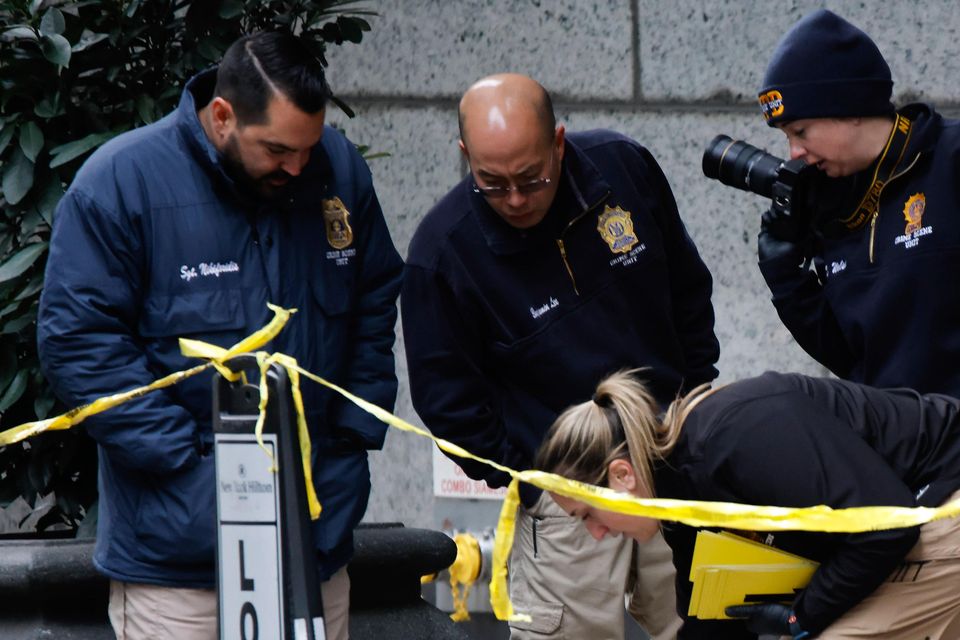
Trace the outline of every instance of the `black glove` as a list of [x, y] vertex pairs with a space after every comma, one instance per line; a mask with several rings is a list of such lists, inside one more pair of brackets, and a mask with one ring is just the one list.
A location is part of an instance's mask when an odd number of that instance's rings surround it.
[[794, 216], [772, 206], [761, 216], [761, 228], [758, 237], [758, 256], [761, 262], [769, 260], [777, 260], [789, 257], [794, 258], [799, 266], [805, 258], [804, 243], [809, 231], [797, 222]]
[[746, 618], [748, 630], [756, 634], [789, 635], [796, 639], [808, 637], [808, 633], [802, 630], [791, 607], [780, 604], [761, 604], [757, 605], [742, 605], [730, 606], [725, 609], [725, 615], [734, 618]]

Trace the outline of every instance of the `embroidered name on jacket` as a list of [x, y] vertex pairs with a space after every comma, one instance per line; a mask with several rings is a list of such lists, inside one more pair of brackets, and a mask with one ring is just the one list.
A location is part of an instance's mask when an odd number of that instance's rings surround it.
[[180, 269], [180, 278], [188, 282], [198, 277], [214, 277], [219, 278], [222, 274], [229, 273], [236, 273], [240, 271], [239, 265], [235, 261], [211, 263], [201, 262], [195, 267], [187, 265], [182, 265]]
[[608, 244], [611, 251], [616, 254], [627, 253], [637, 244], [638, 240], [634, 232], [630, 213], [618, 206], [614, 209], [605, 204], [604, 212], [599, 216], [597, 229], [604, 241]]
[[933, 225], [923, 226], [921, 221], [925, 211], [925, 195], [922, 193], [915, 193], [906, 200], [903, 211], [904, 217], [907, 223], [905, 229], [904, 234], [896, 237], [893, 244], [898, 245], [902, 244], [904, 248], [908, 249], [918, 246], [921, 238], [932, 233], [933, 229]]
[[538, 307], [530, 307], [529, 310], [532, 318], [537, 319], [553, 309], [557, 308], [559, 305], [559, 301], [555, 298], [551, 296], [548, 302]]

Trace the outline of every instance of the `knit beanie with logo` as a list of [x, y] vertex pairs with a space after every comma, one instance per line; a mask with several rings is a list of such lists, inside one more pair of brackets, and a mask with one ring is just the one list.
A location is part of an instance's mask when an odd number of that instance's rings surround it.
[[767, 68], [759, 96], [760, 107], [768, 125], [773, 126], [800, 119], [836, 117], [862, 117], [892, 115], [896, 111], [890, 100], [893, 86], [890, 69], [876, 45], [867, 34], [829, 10], [818, 10], [797, 22], [781, 39]]

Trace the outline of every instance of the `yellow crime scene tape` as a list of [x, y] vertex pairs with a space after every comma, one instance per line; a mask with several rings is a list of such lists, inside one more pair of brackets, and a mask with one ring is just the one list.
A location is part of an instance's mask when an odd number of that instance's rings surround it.
[[[731, 503], [650, 498], [643, 499], [609, 489], [572, 480], [553, 474], [534, 470], [518, 471], [473, 454], [416, 426], [324, 379], [301, 368], [293, 357], [280, 353], [268, 354], [258, 351], [257, 356], [262, 374], [273, 362], [283, 366], [289, 373], [301, 442], [301, 453], [306, 479], [311, 518], [316, 519], [320, 514], [310, 467], [310, 445], [299, 387], [300, 374], [334, 391], [390, 426], [430, 439], [444, 452], [486, 464], [511, 476], [498, 523], [494, 545], [493, 568], [490, 588], [491, 604], [498, 620], [529, 621], [530, 616], [514, 611], [507, 589], [507, 561], [512, 545], [519, 502], [519, 482], [526, 482], [544, 490], [578, 500], [600, 509], [631, 515], [678, 522], [695, 527], [713, 527], [764, 531], [781, 530], [850, 533], [917, 526], [936, 520], [960, 515], [960, 500], [937, 507], [890, 507], [876, 506], [835, 509], [822, 505], [803, 508], [772, 507]], [[28, 423], [0, 432], [0, 446], [12, 444], [48, 430], [68, 429], [91, 416], [160, 388], [168, 387], [213, 366], [231, 381], [240, 376], [224, 364], [237, 355], [254, 351], [274, 338], [295, 311], [268, 305], [275, 315], [270, 323], [228, 349], [193, 340], [180, 339], [183, 355], [209, 359], [206, 364], [171, 374], [143, 387], [104, 397], [50, 419]], [[257, 424], [258, 438], [262, 429], [268, 398], [265, 376], [261, 375], [260, 417]], [[276, 465], [271, 456], [271, 468], [275, 473]]]

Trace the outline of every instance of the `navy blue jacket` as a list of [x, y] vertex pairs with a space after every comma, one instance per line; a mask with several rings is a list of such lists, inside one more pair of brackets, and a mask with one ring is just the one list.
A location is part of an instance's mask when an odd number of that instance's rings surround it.
[[[761, 255], [760, 266], [781, 319], [804, 350], [840, 377], [880, 387], [909, 387], [924, 392], [945, 393], [960, 397], [960, 285], [954, 276], [960, 266], [960, 122], [943, 119], [926, 105], [911, 105], [901, 111], [915, 123], [899, 175], [886, 183], [880, 198], [880, 211], [875, 223], [841, 237], [821, 237], [811, 253], [816, 271], [799, 268], [804, 257], [801, 248], [776, 259]], [[832, 216], [852, 213], [862, 191], [853, 194], [853, 201], [823, 202], [822, 207], [845, 207]], [[908, 231], [907, 210], [919, 217], [915, 228]]]
[[[94, 153], [81, 169], [58, 207], [38, 322], [39, 351], [44, 370], [60, 400], [73, 407], [103, 395], [139, 386], [198, 363], [180, 355], [177, 337], [191, 337], [227, 347], [265, 324], [272, 316], [266, 302], [299, 310], [267, 349], [294, 355], [302, 366], [379, 405], [391, 408], [397, 390], [392, 348], [402, 264], [389, 235], [365, 163], [350, 142], [329, 126], [288, 195], [278, 202], [257, 202], [239, 195], [201, 127], [196, 112], [212, 95], [214, 76], [207, 71], [189, 82], [177, 110], [158, 122], [116, 137]], [[121, 581], [207, 588], [213, 585], [216, 513], [211, 448], [211, 374], [201, 375], [89, 419], [85, 424], [101, 449], [99, 525], [94, 562], [103, 573]], [[302, 388], [313, 445], [314, 480], [323, 511], [313, 530], [324, 579], [346, 563], [352, 552], [352, 531], [365, 510], [370, 486], [366, 449], [382, 446], [386, 426], [321, 386], [305, 381]], [[342, 250], [330, 247], [323, 217], [324, 200], [338, 197], [347, 208], [354, 241]]]
[[[836, 508], [863, 506], [935, 506], [944, 503], [960, 485], [960, 443], [955, 436], [960, 426], [960, 401], [945, 395], [921, 395], [909, 389], [881, 390], [845, 381], [771, 372], [723, 387], [697, 405], [688, 415], [676, 447], [654, 471], [656, 497], [794, 507], [826, 505]], [[918, 539], [917, 527], [852, 534], [781, 532], [773, 534], [772, 545], [820, 562], [820, 567], [793, 605], [803, 630], [819, 633], [875, 589], [893, 572]], [[692, 527], [664, 522], [664, 537], [672, 548], [677, 569], [678, 614], [686, 617], [692, 586], [688, 579], [696, 532]], [[741, 622], [687, 619], [679, 639], [727, 640], [755, 638]]]
[[[649, 367], [647, 378], [658, 400], [666, 404], [680, 391], [715, 378], [719, 347], [713, 331], [714, 316], [710, 300], [712, 279], [680, 220], [670, 186], [650, 153], [636, 142], [613, 132], [602, 130], [568, 134], [560, 184], [553, 204], [542, 222], [525, 232], [507, 225], [472, 188], [469, 175], [424, 217], [410, 245], [401, 298], [402, 319], [412, 398], [419, 416], [434, 433], [480, 455], [517, 469], [529, 469], [546, 430], [565, 407], [588, 398], [602, 376], [625, 367]], [[482, 464], [456, 459], [468, 475], [497, 487], [506, 483], [509, 477]], [[619, 208], [633, 224], [606, 230], [609, 243], [597, 228], [603, 214]], [[563, 240], [568, 264], [562, 258], [557, 240]]]

